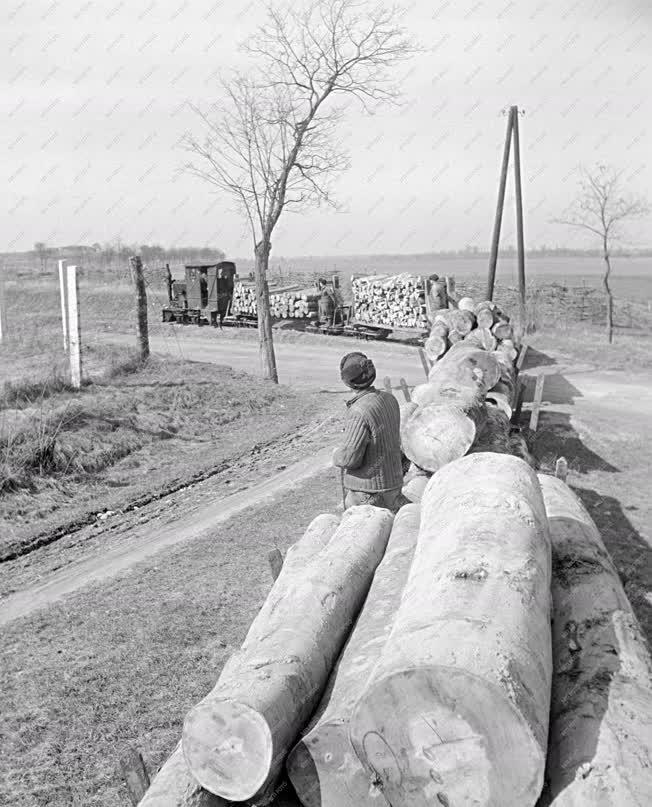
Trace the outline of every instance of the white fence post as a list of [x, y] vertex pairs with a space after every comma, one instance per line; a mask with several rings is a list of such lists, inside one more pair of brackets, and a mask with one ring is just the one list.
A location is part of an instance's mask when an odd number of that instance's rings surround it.
[[64, 350], [68, 350], [68, 322], [67, 301], [66, 278], [66, 259], [58, 261], [60, 292], [61, 310], [63, 337], [63, 342]]
[[82, 374], [81, 345], [81, 332], [79, 312], [78, 293], [77, 266], [73, 265], [67, 267], [68, 334], [71, 375], [71, 384], [77, 389], [81, 388]]

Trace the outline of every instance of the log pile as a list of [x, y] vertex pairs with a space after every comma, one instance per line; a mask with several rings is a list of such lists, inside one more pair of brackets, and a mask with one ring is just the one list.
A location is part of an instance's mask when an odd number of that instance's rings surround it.
[[400, 274], [393, 276], [374, 276], [354, 278], [352, 282], [353, 301], [356, 321], [366, 324], [384, 325], [394, 328], [413, 328], [421, 330], [428, 330], [425, 279], [420, 276], [409, 274]]
[[[271, 316], [276, 319], [313, 319], [317, 317], [318, 307], [318, 293], [303, 291], [282, 291], [270, 293], [270, 308]], [[257, 316], [256, 287], [240, 283], [235, 284], [231, 309], [231, 313], [235, 316], [249, 317], [253, 318]]]
[[488, 351], [501, 350], [512, 362], [516, 357], [513, 330], [508, 316], [492, 301], [483, 301], [476, 304], [472, 298], [466, 297], [460, 300], [457, 309], [444, 308], [433, 312], [430, 334], [424, 345], [424, 350], [431, 361], [437, 361], [455, 344], [463, 341]]

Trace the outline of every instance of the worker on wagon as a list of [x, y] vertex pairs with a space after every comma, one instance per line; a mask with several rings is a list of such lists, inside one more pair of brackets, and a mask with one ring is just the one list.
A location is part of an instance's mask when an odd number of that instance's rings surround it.
[[326, 279], [320, 278], [318, 282], [319, 295], [318, 306], [319, 322], [331, 322], [336, 306], [336, 301], [334, 293], [328, 286]]
[[370, 504], [396, 512], [406, 501], [401, 492], [403, 481], [402, 456], [400, 442], [400, 410], [396, 398], [390, 393], [376, 389], [373, 385], [376, 375], [374, 364], [367, 356], [357, 351], [343, 356], [340, 365], [341, 379], [357, 394], [346, 403], [348, 411], [343, 445], [334, 450], [333, 463], [343, 469], [344, 503], [345, 508], [363, 504]]

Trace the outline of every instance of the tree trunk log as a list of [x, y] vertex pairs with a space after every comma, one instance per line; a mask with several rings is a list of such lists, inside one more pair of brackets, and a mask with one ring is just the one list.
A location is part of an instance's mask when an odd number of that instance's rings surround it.
[[293, 742], [313, 712], [337, 657], [361, 606], [375, 570], [385, 550], [393, 519], [388, 510], [361, 505], [346, 511], [335, 534], [319, 555], [306, 565], [291, 570], [284, 576], [287, 582], [283, 596], [268, 607], [269, 599], [252, 625], [240, 651], [228, 661], [214, 690], [187, 714], [183, 732], [183, 751], [190, 770], [200, 784], [210, 792], [232, 801], [243, 801], [264, 793], [273, 783]]
[[260, 359], [263, 378], [278, 383], [278, 375], [273, 341], [272, 320], [270, 309], [269, 292], [267, 282], [268, 265], [271, 246], [269, 239], [263, 238], [255, 247], [255, 264], [254, 269], [255, 279]]
[[361, 613], [330, 679], [328, 688], [317, 712], [303, 736], [288, 758], [287, 767], [289, 777], [304, 807], [372, 807], [382, 800], [382, 795], [372, 787], [369, 777], [357, 758], [349, 739], [349, 722], [354, 707], [381, 653], [397, 611], [410, 568], [418, 533], [420, 508], [413, 504], [403, 507], [396, 516], [384, 557], [376, 571]]
[[500, 379], [502, 370], [498, 358], [491, 353], [464, 340], [449, 351], [446, 355], [445, 359], [432, 368], [429, 374], [429, 381], [434, 383], [445, 373], [450, 377], [454, 371], [456, 379], [480, 378], [478, 371], [481, 371], [481, 380], [485, 390], [491, 389]]
[[447, 342], [446, 337], [433, 332], [424, 343], [424, 350], [429, 359], [433, 362], [435, 362], [447, 351]]
[[549, 520], [553, 552], [553, 652], [555, 672], [553, 680], [551, 719], [546, 791], [542, 804], [557, 807], [643, 807], [652, 804], [652, 663], [646, 641], [596, 526], [580, 501], [565, 483], [553, 476], [539, 475]]
[[411, 502], [415, 503], [419, 503], [422, 499], [425, 489], [429, 481], [429, 476], [416, 476], [404, 483], [402, 490], [402, 495]]
[[491, 308], [485, 307], [477, 310], [476, 314], [477, 324], [478, 328], [491, 329], [496, 321], [496, 317], [493, 310]]
[[[141, 801], [139, 807], [224, 807], [225, 801], [203, 789], [190, 772], [180, 743], [159, 771], [147, 792]], [[260, 619], [263, 612], [269, 614], [286, 595], [290, 585], [303, 568], [311, 562], [332, 538], [339, 524], [339, 517], [329, 514], [321, 514], [313, 520], [302, 537], [289, 548], [282, 568], [256, 620]]]
[[353, 746], [368, 770], [380, 779], [386, 800], [395, 807], [432, 807], [436, 805], [491, 807], [532, 807], [541, 791], [545, 761], [551, 677], [550, 600], [550, 545], [545, 510], [535, 472], [519, 459], [506, 455], [480, 453], [452, 462], [433, 476], [422, 501], [421, 526], [414, 560], [392, 631], [379, 662], [352, 716], [351, 731]]
[[513, 340], [513, 330], [511, 324], [505, 321], [499, 321], [491, 327], [491, 332], [497, 340], [502, 340], [506, 339]]
[[489, 329], [481, 328], [476, 328], [469, 333], [465, 338], [465, 341], [477, 346], [488, 352], [492, 351], [496, 348], [498, 343], [496, 338]]

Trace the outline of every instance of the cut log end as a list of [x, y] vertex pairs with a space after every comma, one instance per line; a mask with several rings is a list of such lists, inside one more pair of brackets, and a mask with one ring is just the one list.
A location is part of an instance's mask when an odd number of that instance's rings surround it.
[[266, 783], [266, 773], [271, 763], [273, 751], [272, 733], [265, 719], [255, 710], [240, 702], [212, 700], [200, 704], [189, 712], [184, 723], [182, 744], [186, 762], [199, 784], [211, 793], [236, 802], [253, 798]]
[[[526, 722], [497, 686], [468, 672], [448, 667], [401, 671], [380, 680], [360, 702], [354, 715], [352, 738], [355, 749], [364, 761], [369, 773], [381, 776], [388, 801], [397, 807], [429, 807], [434, 804], [518, 807], [534, 803], [542, 787], [544, 755]], [[400, 721], [393, 718], [398, 707], [403, 717]], [[511, 760], [506, 777], [504, 759]]]

